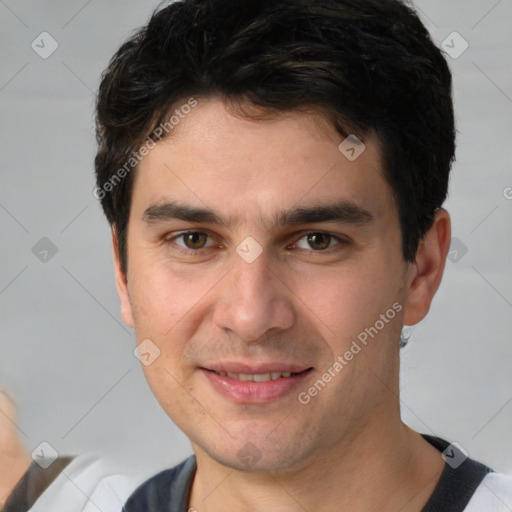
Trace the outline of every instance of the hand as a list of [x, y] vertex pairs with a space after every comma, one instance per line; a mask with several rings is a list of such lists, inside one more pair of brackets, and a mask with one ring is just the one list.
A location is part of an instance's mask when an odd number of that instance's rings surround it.
[[28, 468], [30, 464], [31, 460], [29, 455], [22, 444], [17, 432], [16, 422], [16, 406], [10, 397], [2, 391], [0, 391], [0, 508], [3, 507], [9, 495], [16, 484]]

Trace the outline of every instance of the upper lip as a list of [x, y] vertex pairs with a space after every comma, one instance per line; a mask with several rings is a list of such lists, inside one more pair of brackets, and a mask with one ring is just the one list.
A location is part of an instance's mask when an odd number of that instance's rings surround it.
[[232, 362], [218, 362], [202, 366], [202, 368], [218, 372], [224, 371], [225, 372], [243, 374], [262, 374], [274, 372], [283, 372], [299, 373], [312, 368], [309, 366], [298, 363], [286, 363], [280, 362], [253, 364], [255, 363]]

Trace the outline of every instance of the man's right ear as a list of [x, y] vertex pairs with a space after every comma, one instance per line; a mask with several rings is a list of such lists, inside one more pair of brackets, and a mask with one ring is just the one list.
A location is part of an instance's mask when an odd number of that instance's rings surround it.
[[112, 228], [112, 246], [114, 258], [115, 272], [115, 278], [117, 290], [121, 305], [121, 314], [124, 321], [128, 326], [133, 328], [134, 326], [132, 307], [129, 295], [127, 281], [127, 277], [122, 268], [119, 252], [118, 237], [115, 228]]

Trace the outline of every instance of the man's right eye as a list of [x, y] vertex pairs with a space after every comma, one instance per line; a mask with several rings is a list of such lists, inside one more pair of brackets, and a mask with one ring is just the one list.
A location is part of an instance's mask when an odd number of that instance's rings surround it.
[[213, 244], [213, 240], [211, 244], [207, 245], [207, 243], [209, 236], [207, 233], [198, 231], [188, 231], [177, 234], [168, 240], [185, 250], [195, 251], [209, 247]]

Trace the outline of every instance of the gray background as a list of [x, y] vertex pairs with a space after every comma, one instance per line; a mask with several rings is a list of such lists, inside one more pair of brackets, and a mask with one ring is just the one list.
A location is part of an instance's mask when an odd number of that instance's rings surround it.
[[[80, 0], [39, 2], [0, 0], [1, 75], [0, 80], [2, 170], [0, 198], [1, 249], [0, 300], [1, 324], [0, 349], [0, 384], [14, 395], [19, 405], [18, 428], [29, 451], [45, 439], [61, 453], [99, 451], [134, 461], [138, 470], [152, 471], [177, 462], [191, 452], [188, 441], [166, 417], [149, 391], [133, 353], [134, 336], [121, 321], [113, 277], [108, 226], [92, 193], [94, 144], [92, 129], [94, 94], [109, 58], [131, 31], [145, 22], [158, 2]], [[456, 30], [470, 46], [458, 59], [448, 58], [453, 69], [458, 120], [458, 160], [455, 164], [447, 207], [453, 216], [453, 234], [457, 239], [442, 285], [428, 318], [414, 329], [402, 356], [402, 407], [404, 420], [419, 431], [443, 436], [462, 445], [472, 455], [505, 472], [512, 473], [512, 343], [512, 221], [511, 127], [512, 123], [511, 30], [512, 0], [427, 0], [415, 2], [438, 45]], [[53, 54], [43, 60], [30, 45], [46, 30], [60, 45]], [[45, 236], [57, 246], [57, 253], [43, 262], [31, 250]], [[453, 52], [462, 49], [460, 38], [451, 36], [447, 41]], [[51, 48], [47, 38], [43, 50]]]

